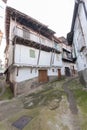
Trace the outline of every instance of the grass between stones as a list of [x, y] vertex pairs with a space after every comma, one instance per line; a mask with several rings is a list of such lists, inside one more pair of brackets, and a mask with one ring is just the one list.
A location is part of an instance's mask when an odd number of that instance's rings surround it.
[[83, 85], [80, 83], [79, 79], [76, 79], [72, 81], [69, 85], [69, 89], [73, 91], [77, 104], [77, 105], [79, 109], [79, 114], [78, 112], [79, 115], [81, 127], [81, 130], [87, 130], [87, 89], [85, 89]]
[[[45, 84], [44, 86], [43, 84], [42, 90], [39, 91], [28, 95], [22, 98], [22, 103], [23, 101], [24, 106], [23, 110], [17, 113], [12, 117], [9, 118], [2, 122], [0, 122], [0, 129], [3, 130], [9, 130], [11, 129], [18, 130], [11, 125], [11, 124], [17, 120], [24, 115], [31, 116], [32, 118], [32, 119], [29, 124], [25, 126], [23, 130], [59, 130], [69, 130], [71, 126], [72, 122], [71, 124], [69, 124], [71, 119], [72, 119], [72, 115], [70, 118], [69, 111], [69, 107], [67, 99], [63, 89], [62, 86], [65, 81], [66, 80], [62, 80], [54, 82]], [[68, 87], [69, 87], [69, 89], [73, 91], [77, 104], [79, 110], [78, 114], [80, 119], [81, 130], [87, 130], [87, 92], [82, 88], [84, 88], [80, 83], [78, 79], [74, 79], [76, 80], [71, 81]], [[65, 119], [65, 123], [64, 121]]]
[[[62, 96], [64, 93], [63, 89], [62, 91], [62, 85], [60, 90], [60, 88], [61, 82], [59, 86], [57, 83], [59, 81], [55, 81], [57, 82], [54, 82], [50, 84], [45, 85], [42, 90], [39, 91], [35, 93], [30, 94], [24, 97], [23, 101], [24, 107], [24, 108], [31, 109], [29, 108], [34, 108], [40, 106], [48, 106], [50, 104], [51, 105], [51, 109], [53, 109], [57, 108], [58, 105], [62, 98]], [[52, 101], [52, 105], [51, 103]], [[56, 103], [53, 103], [54, 102]]]
[[2, 96], [0, 96], [0, 100], [12, 99], [13, 98], [13, 94], [9, 86], [6, 86], [6, 89]]

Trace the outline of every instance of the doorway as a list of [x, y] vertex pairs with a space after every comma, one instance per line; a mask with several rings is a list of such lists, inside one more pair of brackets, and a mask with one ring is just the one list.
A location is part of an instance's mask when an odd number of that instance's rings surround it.
[[69, 67], [65, 67], [65, 75], [67, 76], [71, 76], [70, 69]]
[[47, 70], [39, 70], [39, 74], [38, 79], [39, 82], [47, 82], [48, 80]]

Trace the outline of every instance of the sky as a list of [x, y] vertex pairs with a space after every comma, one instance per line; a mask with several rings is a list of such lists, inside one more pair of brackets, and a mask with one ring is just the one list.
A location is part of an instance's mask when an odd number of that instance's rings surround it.
[[[32, 17], [36, 19], [42, 23], [46, 25], [51, 29], [56, 32], [56, 36], [59, 37], [63, 36], [66, 37], [67, 33], [70, 31], [72, 19], [73, 13], [74, 4], [75, 0], [8, 0], [7, 5], [12, 7]], [[0, 0], [0, 24], [0, 28], [3, 32], [4, 34], [4, 28], [5, 30], [4, 24], [4, 12], [5, 14], [4, 10], [6, 5]], [[3, 52], [5, 45], [5, 35], [3, 36], [2, 45], [0, 47], [0, 59], [3, 59], [4, 55]], [[3, 9], [1, 8], [2, 6], [3, 8]], [[3, 18], [1, 18], [2, 17], [3, 15]]]

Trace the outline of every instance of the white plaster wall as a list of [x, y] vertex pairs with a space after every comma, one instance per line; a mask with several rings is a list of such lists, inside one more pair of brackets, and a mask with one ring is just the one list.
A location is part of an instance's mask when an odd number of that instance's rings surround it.
[[[16, 44], [15, 49], [15, 63], [20, 65], [21, 64], [33, 66], [36, 66], [37, 64], [38, 57], [39, 53], [39, 50], [37, 49], [32, 48], [27, 46]], [[51, 53], [52, 52], [46, 52], [41, 50], [40, 55], [39, 62], [39, 66], [45, 67], [46, 66], [50, 67]], [[54, 61], [53, 65], [56, 66], [60, 66], [61, 68], [62, 64], [61, 54], [56, 54], [55, 55]], [[30, 57], [30, 49], [34, 50], [35, 52], [35, 58]], [[56, 58], [56, 55], [57, 55], [59, 55], [57, 57], [59, 58]]]
[[[38, 57], [39, 53], [39, 50], [37, 49], [33, 49], [35, 48], [28, 47], [21, 45], [16, 45], [15, 52], [15, 63], [23, 64], [27, 65], [31, 65], [32, 67], [32, 65], [36, 66], [37, 64]], [[50, 64], [50, 53], [46, 52], [41, 50], [40, 54], [39, 65], [42, 66], [49, 66]], [[34, 50], [35, 52], [35, 58], [30, 57], [30, 49]]]
[[70, 69], [70, 71], [73, 67], [74, 65], [74, 69], [77, 70], [76, 65], [73, 63], [65, 62], [63, 61], [62, 65], [63, 63], [63, 65], [61, 69], [61, 74], [64, 75], [65, 75], [65, 67], [69, 67]]
[[59, 54], [55, 53], [54, 56], [54, 63], [51, 65], [55, 66], [62, 67], [62, 53]]
[[[18, 82], [19, 82], [31, 79], [37, 77], [38, 77], [38, 69], [34, 68], [32, 68], [32, 74], [31, 72], [31, 68], [21, 67], [23, 68], [19, 68], [18, 71], [18, 77], [17, 74], [17, 68], [15, 71], [15, 77], [16, 77], [15, 81]], [[47, 70], [48, 77], [49, 76], [58, 76], [58, 68], [51, 68]], [[53, 70], [52, 69], [54, 69], [54, 73]]]
[[[84, 35], [84, 37], [86, 45], [87, 47], [87, 21], [84, 10], [83, 5], [84, 4], [80, 4], [78, 11], [81, 22], [82, 27]], [[86, 8], [86, 10], [87, 10], [87, 9]]]
[[[84, 10], [83, 4], [80, 4], [79, 7], [78, 11], [80, 20], [81, 21], [82, 31], [83, 29], [85, 43], [83, 44], [86, 44], [87, 47], [87, 21]], [[87, 9], [86, 8], [86, 10], [87, 10]]]
[[[38, 53], [40, 52], [38, 50], [33, 48], [22, 45], [20, 45], [16, 44], [15, 51], [15, 63], [19, 64], [32, 65], [30, 66], [35, 65], [37, 65]], [[35, 58], [30, 57], [30, 49], [35, 51]]]
[[[73, 41], [75, 48], [77, 58], [77, 62], [76, 63], [78, 71], [85, 70], [83, 69], [87, 68], [87, 59], [86, 54], [85, 56], [83, 52], [80, 52], [80, 50], [81, 46], [86, 45], [87, 48], [87, 21], [84, 11], [83, 4], [80, 4], [78, 9], [79, 19], [80, 17], [81, 27], [78, 19], [78, 14], [75, 22], [74, 31], [74, 36]], [[86, 3], [85, 7], [86, 5], [86, 10], [87, 8], [87, 1], [82, 0]], [[82, 30], [81, 28], [82, 25]]]
[[[49, 70], [48, 68], [48, 76], [58, 76], [58, 68], [50, 68]], [[53, 70], [54, 69], [54, 73]]]
[[[17, 74], [17, 68], [16, 71], [16, 82], [20, 82], [23, 81], [34, 78], [38, 76], [38, 70], [34, 69], [36, 68], [28, 68], [22, 67], [24, 68], [19, 68], [18, 71], [18, 77]], [[31, 69], [32, 69], [32, 73], [31, 74]]]
[[77, 59], [76, 66], [77, 64], [78, 71], [85, 70], [83, 69], [87, 68], [87, 66], [86, 59], [84, 55], [80, 53]]
[[41, 51], [40, 56], [39, 65], [42, 66], [50, 66], [51, 54], [50, 52]]

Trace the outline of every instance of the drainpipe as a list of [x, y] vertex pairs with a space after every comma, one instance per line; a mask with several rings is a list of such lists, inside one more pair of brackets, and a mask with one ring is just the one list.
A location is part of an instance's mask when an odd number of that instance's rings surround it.
[[50, 68], [52, 65], [52, 59], [53, 55], [53, 51], [52, 49], [51, 55], [50, 64]]
[[39, 29], [39, 38], [40, 46], [38, 56], [37, 63], [37, 67], [39, 64], [40, 55], [41, 49], [41, 44], [40, 33], [42, 27], [43, 27], [42, 25]]
[[[52, 61], [51, 66], [54, 62], [55, 54], [55, 50], [54, 49], [52, 57]], [[52, 37], [53, 44], [53, 48], [54, 46], [54, 39]]]

